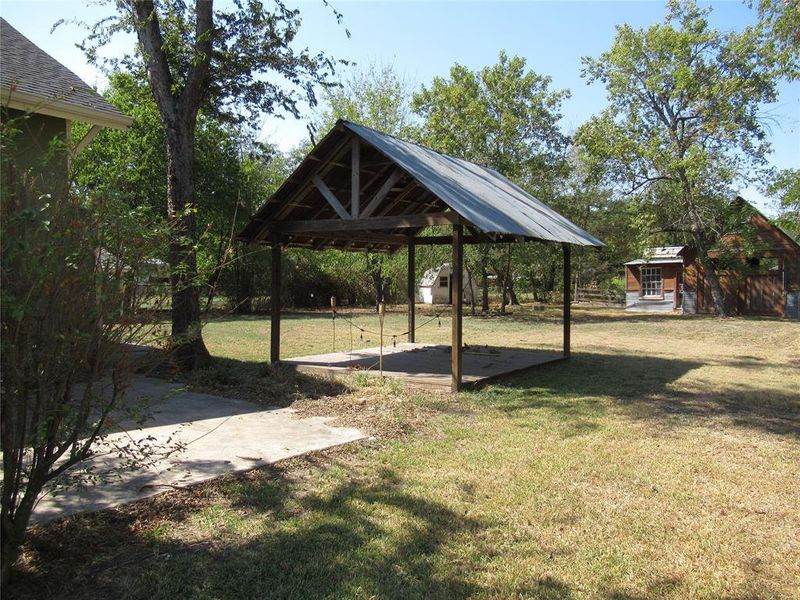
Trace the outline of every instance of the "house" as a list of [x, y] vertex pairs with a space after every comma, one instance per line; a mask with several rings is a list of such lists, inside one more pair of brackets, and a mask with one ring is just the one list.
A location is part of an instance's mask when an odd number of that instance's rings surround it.
[[[48, 183], [65, 182], [70, 158], [81, 151], [104, 127], [126, 129], [133, 120], [114, 107], [75, 74], [20, 33], [4, 19], [0, 18], [0, 101], [3, 121], [7, 123], [13, 120], [17, 133], [10, 158], [12, 175], [30, 171]], [[66, 149], [66, 142], [70, 139], [72, 124], [76, 122], [90, 124], [89, 130], [73, 147]], [[53, 141], [62, 141], [61, 147], [67, 152], [59, 152]], [[10, 174], [3, 172], [4, 178]]]
[[[750, 228], [746, 234], [724, 234], [715, 249], [709, 252], [709, 257], [717, 267], [723, 294], [727, 304], [734, 314], [768, 315], [800, 318], [800, 244], [739, 196], [736, 201], [744, 222], [749, 222]], [[643, 257], [626, 263], [626, 309], [631, 310], [653, 311], [664, 310], [681, 310], [685, 313], [708, 313], [716, 311], [702, 263], [691, 248], [684, 246], [650, 248]]]
[[[452, 268], [450, 263], [444, 263], [438, 267], [427, 270], [419, 281], [417, 297], [419, 301], [425, 304], [449, 304], [451, 300]], [[475, 300], [479, 297], [479, 288], [468, 270], [464, 269], [462, 280], [463, 298], [468, 302]]]
[[647, 311], [670, 311], [682, 308], [682, 294], [683, 274], [688, 254], [686, 245], [648, 248], [643, 257], [625, 263], [626, 278], [626, 308], [630, 310]]

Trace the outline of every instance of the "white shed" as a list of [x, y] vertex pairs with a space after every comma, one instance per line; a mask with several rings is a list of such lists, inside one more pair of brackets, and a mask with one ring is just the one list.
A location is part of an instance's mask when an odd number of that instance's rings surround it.
[[[438, 267], [427, 270], [419, 281], [418, 292], [417, 296], [419, 301], [426, 304], [447, 304], [451, 302], [450, 290], [451, 288], [451, 278], [452, 272], [450, 263], [444, 263]], [[466, 301], [470, 301], [470, 285], [476, 301], [478, 301], [479, 295], [479, 289], [474, 279], [466, 268], [463, 274], [463, 296]]]

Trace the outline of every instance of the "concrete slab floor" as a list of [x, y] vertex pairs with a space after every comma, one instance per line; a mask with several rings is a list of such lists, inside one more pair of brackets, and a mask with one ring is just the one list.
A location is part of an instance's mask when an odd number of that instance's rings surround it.
[[[101, 451], [79, 469], [84, 473], [115, 473], [113, 479], [69, 489], [62, 494], [44, 496], [36, 507], [31, 521], [40, 523], [80, 512], [104, 509], [154, 495], [170, 489], [219, 477], [227, 473], [247, 470], [306, 453], [358, 440], [366, 437], [359, 429], [330, 426], [326, 417], [297, 418], [289, 408], [265, 409], [249, 402], [185, 391], [182, 385], [146, 377], [136, 377], [127, 393], [129, 401], [147, 397], [152, 418], [140, 429], [121, 426], [106, 438]], [[128, 470], [117, 449], [133, 443], [150, 445], [155, 451], [144, 466]]]

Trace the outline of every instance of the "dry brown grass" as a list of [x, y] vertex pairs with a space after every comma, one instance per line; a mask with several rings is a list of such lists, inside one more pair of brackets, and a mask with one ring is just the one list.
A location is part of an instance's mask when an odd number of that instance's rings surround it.
[[[27, 552], [27, 572], [15, 591], [21, 596], [195, 598], [289, 597], [369, 598], [784, 598], [800, 596], [800, 333], [800, 323], [776, 320], [634, 315], [612, 310], [576, 309], [572, 361], [539, 369], [490, 388], [457, 396], [405, 392], [397, 386], [357, 380], [343, 388], [302, 379], [257, 364], [266, 350], [268, 328], [265, 319], [246, 319], [209, 326], [206, 337], [215, 353], [227, 355], [226, 369], [206, 375], [206, 387], [259, 401], [290, 403], [304, 413], [333, 415], [371, 431], [377, 439], [180, 491], [117, 510], [72, 519], [34, 530]], [[466, 342], [548, 347], [559, 344], [560, 327], [555, 311], [466, 320]], [[286, 354], [330, 351], [327, 319], [297, 318], [286, 328]], [[423, 334], [423, 341], [445, 341], [450, 329], [446, 321]]]

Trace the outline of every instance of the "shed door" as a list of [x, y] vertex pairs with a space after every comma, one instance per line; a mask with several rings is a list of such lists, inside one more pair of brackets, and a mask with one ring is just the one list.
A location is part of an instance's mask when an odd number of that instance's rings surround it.
[[746, 284], [747, 288], [747, 312], [754, 314], [783, 315], [783, 287], [781, 274], [763, 273], [752, 273], [747, 276]]

